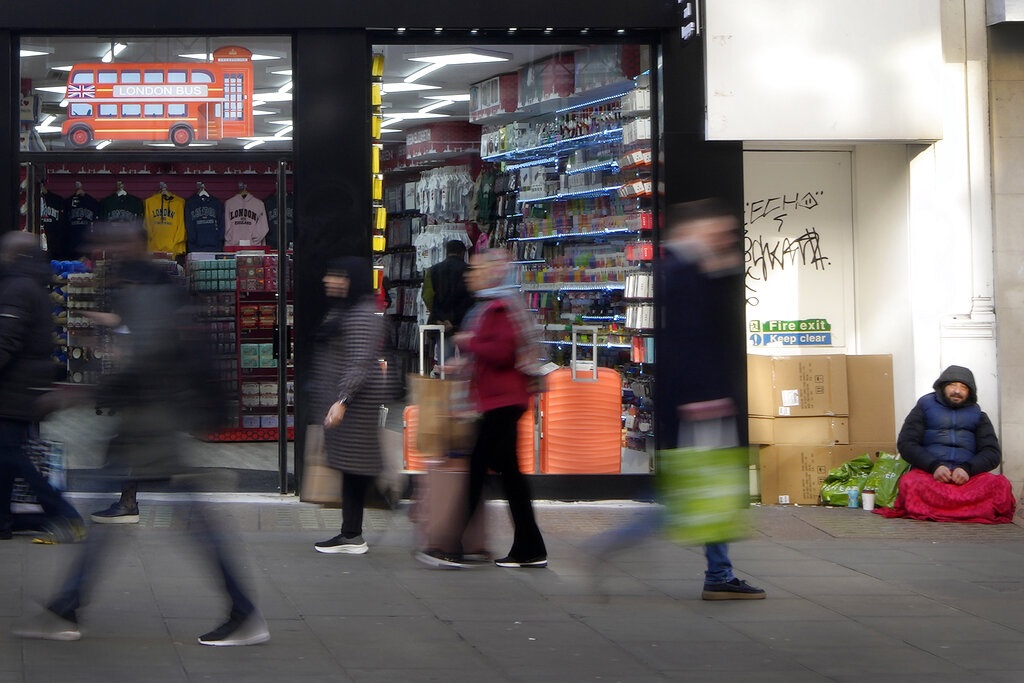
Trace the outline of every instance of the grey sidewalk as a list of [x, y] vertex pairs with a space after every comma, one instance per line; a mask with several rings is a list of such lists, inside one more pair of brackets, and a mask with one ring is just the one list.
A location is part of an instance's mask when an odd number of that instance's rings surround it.
[[[83, 641], [71, 643], [20, 641], [8, 635], [11, 624], [51, 591], [76, 550], [74, 546], [38, 546], [21, 537], [0, 546], [0, 681], [287, 681], [422, 682], [521, 681], [533, 683], [589, 681], [849, 682], [954, 683], [1024, 680], [1024, 530], [1014, 525], [995, 527], [945, 525], [885, 519], [861, 511], [812, 508], [764, 508], [757, 511], [754, 537], [734, 546], [733, 558], [742, 574], [770, 591], [767, 601], [708, 603], [699, 601], [703, 560], [700, 551], [653, 539], [603, 565], [595, 582], [583, 544], [592, 534], [629, 520], [641, 506], [547, 504], [538, 511], [550, 550], [550, 569], [513, 571], [487, 567], [463, 572], [421, 568], [410, 555], [415, 531], [406, 516], [372, 511], [366, 529], [372, 551], [364, 556], [325, 556], [312, 551], [312, 543], [334, 533], [339, 513], [268, 495], [213, 503], [234, 526], [271, 630], [271, 643], [251, 648], [203, 648], [194, 638], [223, 619], [224, 605], [213, 581], [181, 533], [189, 524], [185, 505], [153, 496], [144, 499], [144, 519], [140, 527], [119, 529], [126, 536], [90, 606], [82, 611]], [[494, 551], [506, 550], [510, 533], [503, 508], [494, 507], [490, 516]], [[81, 509], [96, 508], [97, 500], [78, 497]]]

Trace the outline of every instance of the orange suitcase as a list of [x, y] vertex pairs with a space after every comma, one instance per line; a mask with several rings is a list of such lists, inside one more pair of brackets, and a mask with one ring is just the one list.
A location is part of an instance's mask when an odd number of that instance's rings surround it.
[[547, 389], [541, 399], [542, 421], [541, 472], [553, 474], [616, 474], [621, 472], [622, 410], [621, 377], [612, 368], [598, 368], [579, 373], [575, 380], [571, 368], [562, 368], [547, 375]]

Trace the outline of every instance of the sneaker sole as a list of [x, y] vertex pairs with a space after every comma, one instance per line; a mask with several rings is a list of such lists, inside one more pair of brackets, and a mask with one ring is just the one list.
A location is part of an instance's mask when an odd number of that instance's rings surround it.
[[546, 568], [548, 564], [547, 560], [543, 561], [524, 563], [505, 563], [496, 561], [494, 565], [504, 568]]
[[261, 644], [270, 641], [270, 636], [269, 632], [258, 634], [248, 638], [237, 640], [211, 641], [204, 641], [200, 638], [196, 639], [198, 643], [205, 646], [220, 647], [241, 646], [245, 646]]
[[70, 631], [48, 632], [18, 629], [12, 629], [14, 635], [22, 638], [39, 639], [52, 641], [65, 642], [77, 641], [81, 639], [81, 635], [80, 631]]
[[137, 515], [125, 515], [114, 517], [107, 517], [96, 515], [90, 515], [91, 522], [102, 524], [137, 524], [140, 520], [140, 515], [136, 514]]
[[360, 555], [368, 553], [368, 544], [363, 544], [361, 545], [346, 545], [331, 547], [324, 547], [314, 546], [315, 550], [318, 552], [326, 554], [345, 554]]
[[431, 568], [444, 569], [471, 569], [473, 565], [454, 562], [433, 557], [426, 553], [421, 552], [417, 552], [414, 557], [421, 563]]
[[722, 591], [702, 591], [701, 599], [707, 601], [745, 600], [758, 600], [767, 598], [767, 593], [745, 593]]

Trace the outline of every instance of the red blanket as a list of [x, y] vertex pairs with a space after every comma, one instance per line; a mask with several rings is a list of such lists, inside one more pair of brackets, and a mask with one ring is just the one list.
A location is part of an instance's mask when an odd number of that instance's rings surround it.
[[920, 520], [991, 524], [1012, 523], [1016, 503], [1009, 480], [1002, 476], [989, 473], [976, 475], [963, 485], [939, 483], [926, 471], [911, 468], [899, 481], [899, 491], [893, 508], [876, 508], [875, 512], [886, 517], [906, 517]]

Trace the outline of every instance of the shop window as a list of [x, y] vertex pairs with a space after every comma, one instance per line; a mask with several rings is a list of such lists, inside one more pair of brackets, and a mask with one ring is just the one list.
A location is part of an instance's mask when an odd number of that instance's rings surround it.
[[[202, 154], [202, 148], [215, 147], [218, 153], [229, 151], [289, 152], [292, 148], [291, 135], [277, 135], [283, 128], [273, 120], [292, 120], [292, 95], [291, 39], [286, 36], [152, 36], [106, 35], [92, 39], [86, 36], [25, 36], [21, 40], [46, 47], [46, 53], [19, 60], [22, 83], [30, 83], [38, 103], [38, 116], [22, 122], [24, 152], [79, 150], [144, 151], [155, 147], [173, 147], [185, 154]], [[113, 60], [97, 65], [97, 56], [113, 51]], [[66, 121], [73, 116], [78, 127], [73, 131]], [[136, 117], [146, 117], [147, 126], [139, 126]], [[272, 105], [259, 105], [262, 93]]]

